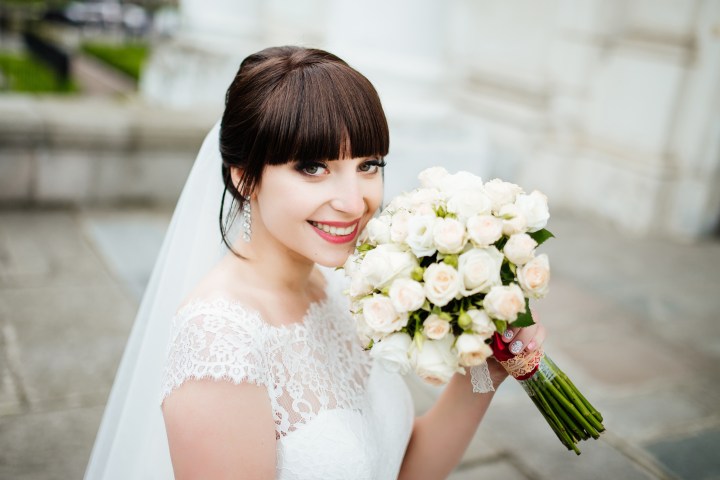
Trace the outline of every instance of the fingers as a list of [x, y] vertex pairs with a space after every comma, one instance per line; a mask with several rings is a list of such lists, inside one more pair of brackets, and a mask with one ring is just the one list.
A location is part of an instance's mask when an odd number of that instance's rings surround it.
[[[517, 355], [524, 351], [532, 352], [538, 349], [544, 342], [546, 335], [546, 330], [542, 324], [536, 323], [534, 325], [523, 328], [508, 328], [502, 335], [502, 341], [509, 344], [509, 349], [512, 354]], [[533, 316], [537, 319], [534, 311]]]

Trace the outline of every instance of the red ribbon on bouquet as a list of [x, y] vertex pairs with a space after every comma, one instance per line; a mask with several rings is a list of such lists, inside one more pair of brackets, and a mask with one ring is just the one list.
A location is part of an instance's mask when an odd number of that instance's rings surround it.
[[509, 345], [502, 340], [502, 336], [496, 332], [493, 337], [490, 345], [493, 351], [495, 357], [511, 376], [520, 381], [530, 378], [535, 374], [544, 355], [543, 349], [539, 348], [534, 351], [515, 355], [510, 352]]

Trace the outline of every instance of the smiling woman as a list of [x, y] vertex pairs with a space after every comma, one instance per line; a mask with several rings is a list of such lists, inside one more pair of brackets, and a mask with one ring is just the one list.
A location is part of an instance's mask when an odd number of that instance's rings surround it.
[[[401, 376], [375, 367], [372, 358], [362, 350], [344, 292], [344, 278], [326, 267], [343, 266], [382, 199], [384, 157], [390, 148], [387, 124], [377, 93], [367, 79], [333, 54], [313, 49], [280, 46], [256, 53], [244, 60], [226, 95], [226, 107], [221, 122], [208, 134], [181, 196], [118, 373], [85, 478], [217, 478], [344, 479], [445, 478], [460, 459], [493, 396], [491, 392], [475, 395], [469, 378], [456, 374], [436, 405], [425, 416], [413, 421], [412, 401]], [[507, 376], [501, 366], [489, 369], [496, 386]], [[230, 220], [240, 214], [240, 228]]]

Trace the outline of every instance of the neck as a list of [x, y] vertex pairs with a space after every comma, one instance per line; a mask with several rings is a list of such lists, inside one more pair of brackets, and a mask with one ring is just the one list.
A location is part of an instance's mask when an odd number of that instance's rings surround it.
[[314, 269], [315, 263], [289, 250], [270, 237], [261, 229], [253, 229], [252, 239], [249, 243], [244, 241], [241, 235], [233, 245], [233, 249], [245, 258], [239, 258], [232, 253], [228, 254], [234, 257], [234, 262], [246, 273], [252, 276], [252, 286], [268, 291], [286, 293], [291, 292], [305, 295], [311, 290], [310, 277]]

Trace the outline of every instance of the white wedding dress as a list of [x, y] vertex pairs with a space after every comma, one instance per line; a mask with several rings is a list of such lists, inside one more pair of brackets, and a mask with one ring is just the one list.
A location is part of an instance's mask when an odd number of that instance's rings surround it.
[[276, 475], [278, 479], [396, 479], [411, 434], [414, 415], [412, 399], [402, 378], [373, 363], [368, 353], [362, 350], [346, 299], [339, 290], [344, 282], [329, 272], [325, 300], [311, 305], [301, 323], [278, 327], [267, 324], [257, 312], [224, 298], [189, 302], [174, 317], [162, 394], [163, 399], [188, 379], [212, 378], [236, 383], [247, 382], [264, 386], [267, 390], [276, 424], [277, 454]]

